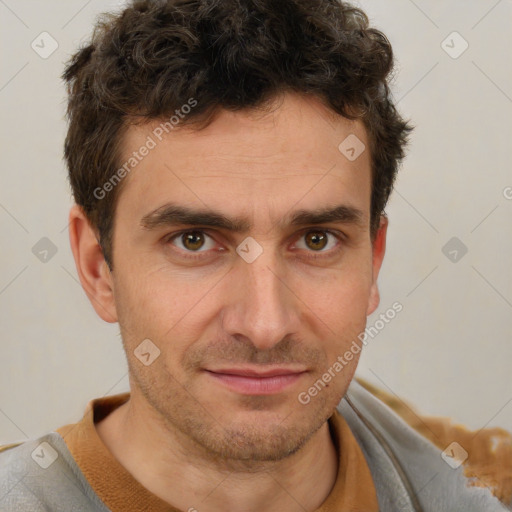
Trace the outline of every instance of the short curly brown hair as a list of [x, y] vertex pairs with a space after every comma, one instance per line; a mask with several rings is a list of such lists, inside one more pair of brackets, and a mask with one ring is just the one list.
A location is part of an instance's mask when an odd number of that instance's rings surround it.
[[336, 113], [350, 119], [361, 119], [367, 131], [372, 160], [371, 232], [374, 237], [389, 196], [412, 126], [401, 118], [392, 102], [388, 83], [393, 67], [392, 47], [383, 33], [370, 27], [364, 11], [338, 0], [135, 0], [121, 12], [104, 14], [97, 22], [91, 41], [73, 55], [63, 74], [68, 88], [68, 113], [69, 126], [65, 143], [65, 155], [74, 198], [96, 230], [107, 264], [112, 268], [112, 234], [116, 202], [121, 186], [115, 187], [99, 200], [94, 192], [113, 177], [120, 165], [120, 141], [130, 123], [168, 118], [191, 98], [197, 98], [197, 105], [180, 123], [207, 126], [215, 113], [221, 108], [233, 111], [263, 107], [286, 91], [312, 95]]

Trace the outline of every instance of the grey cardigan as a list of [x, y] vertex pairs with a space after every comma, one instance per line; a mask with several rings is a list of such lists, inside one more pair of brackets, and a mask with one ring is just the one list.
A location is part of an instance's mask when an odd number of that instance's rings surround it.
[[485, 488], [468, 487], [468, 480], [463, 474], [463, 465], [454, 470], [441, 456], [442, 451], [408, 425], [386, 405], [353, 380], [345, 396], [337, 407], [347, 422], [360, 445], [370, 469], [376, 488], [380, 512], [494, 512], [512, 510], [506, 507]]
[[[454, 470], [442, 459], [440, 450], [410, 427], [389, 408], [354, 380], [337, 408], [343, 416], [361, 447], [370, 469], [376, 488], [380, 512], [503, 512], [509, 510], [485, 488], [468, 487], [461, 466]], [[0, 512], [110, 512], [92, 489], [75, 462], [61, 436], [54, 431], [37, 439], [29, 440], [0, 453]], [[33, 451], [45, 440], [59, 456], [46, 470], [31, 459]]]

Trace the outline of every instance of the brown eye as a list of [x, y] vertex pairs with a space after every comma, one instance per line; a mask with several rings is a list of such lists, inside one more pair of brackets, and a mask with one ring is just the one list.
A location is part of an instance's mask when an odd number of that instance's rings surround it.
[[310, 253], [309, 257], [313, 258], [327, 256], [333, 256], [339, 252], [343, 246], [343, 235], [336, 231], [325, 229], [316, 229], [303, 232], [298, 242], [295, 243], [295, 247]]
[[314, 250], [321, 250], [328, 244], [328, 239], [325, 233], [321, 231], [309, 231], [305, 236], [306, 245], [310, 248]]
[[204, 244], [204, 238], [203, 233], [196, 231], [192, 231], [194, 232], [189, 232], [182, 234], [181, 239], [183, 245], [187, 250], [195, 251], [201, 248]]
[[190, 252], [204, 253], [215, 247], [215, 242], [211, 236], [200, 230], [194, 230], [179, 233], [167, 239], [167, 242], [179, 248], [183, 252]]

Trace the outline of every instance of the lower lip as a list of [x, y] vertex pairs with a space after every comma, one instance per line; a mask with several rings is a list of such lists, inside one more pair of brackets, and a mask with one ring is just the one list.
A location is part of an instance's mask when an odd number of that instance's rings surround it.
[[254, 395], [266, 395], [275, 394], [281, 392], [298, 381], [305, 372], [294, 374], [280, 375], [269, 377], [250, 377], [228, 374], [215, 373], [207, 371], [207, 373], [230, 389], [241, 394]]

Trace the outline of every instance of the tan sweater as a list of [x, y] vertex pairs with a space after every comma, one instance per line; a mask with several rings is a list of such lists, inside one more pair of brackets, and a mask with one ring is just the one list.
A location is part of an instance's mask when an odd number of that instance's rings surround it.
[[[181, 512], [147, 490], [116, 460], [98, 436], [94, 424], [129, 399], [129, 392], [128, 393], [96, 399], [89, 402], [83, 418], [80, 422], [61, 427], [56, 431], [63, 437], [70, 452], [94, 491], [112, 512], [138, 512], [142, 511], [161, 512]], [[324, 503], [316, 512], [379, 512], [376, 492], [370, 472], [363, 454], [344, 418], [336, 411], [329, 420], [329, 425], [339, 458], [339, 468], [334, 487]]]

